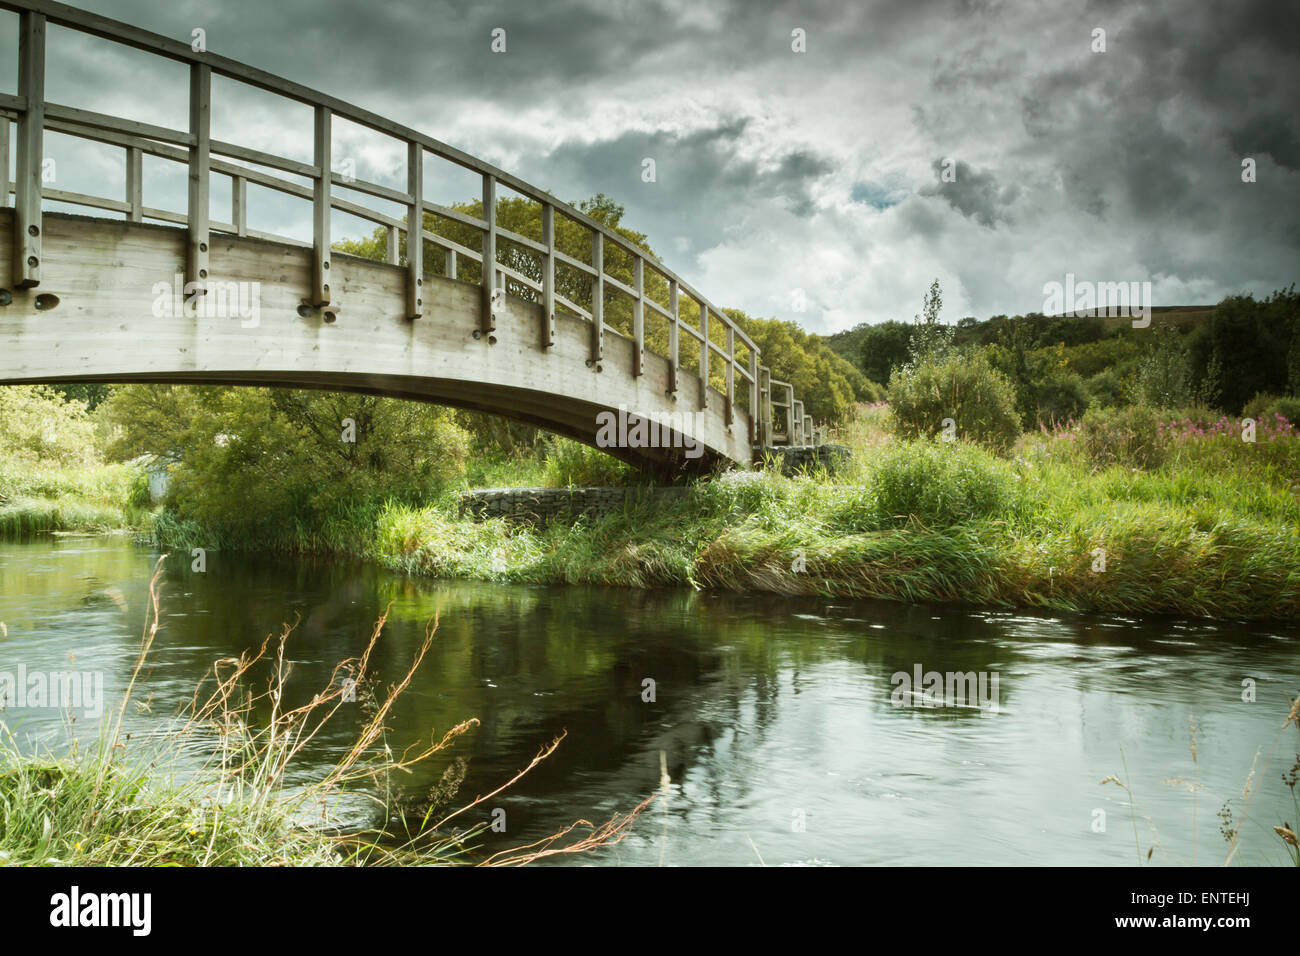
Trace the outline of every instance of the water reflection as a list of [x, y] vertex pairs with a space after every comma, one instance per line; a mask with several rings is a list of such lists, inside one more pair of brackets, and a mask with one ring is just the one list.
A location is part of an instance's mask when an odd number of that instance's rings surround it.
[[[1221, 862], [1226, 852], [1215, 814], [1225, 799], [1239, 797], [1257, 751], [1271, 748], [1291, 694], [1300, 690], [1293, 629], [1162, 619], [1036, 615], [810, 598], [591, 588], [544, 588], [414, 580], [365, 565], [209, 552], [206, 573], [194, 573], [185, 554], [166, 560], [161, 630], [139, 694], [149, 708], [127, 714], [133, 732], [146, 732], [187, 700], [214, 658], [237, 655], [292, 621], [290, 705], [310, 699], [341, 659], [359, 654], [385, 608], [390, 618], [373, 662], [385, 682], [401, 678], [433, 619], [439, 620], [435, 644], [391, 720], [395, 750], [475, 716], [480, 722], [450, 753], [404, 783], [412, 795], [430, 789], [455, 755], [469, 758], [461, 798], [492, 790], [527, 765], [542, 744], [567, 731], [561, 748], [508, 794], [481, 809], [504, 809], [508, 829], [497, 845], [527, 843], [582, 817], [599, 823], [659, 788], [662, 756], [672, 785], [626, 841], [596, 859], [637, 863], [1000, 863], [1133, 864], [1136, 858], [1127, 794], [1101, 778], [1124, 776], [1136, 795], [1142, 850], [1153, 842], [1146, 815], [1160, 831], [1159, 863]], [[115, 700], [129, 679], [145, 617], [148, 578], [156, 555], [121, 541], [89, 538], [0, 545], [0, 665], [103, 670], [108, 699]], [[999, 675], [999, 709], [894, 707], [891, 674], [923, 670]], [[1284, 737], [1255, 802], [1238, 860], [1283, 859], [1270, 827], [1295, 813], [1280, 778], [1298, 741]], [[303, 781], [332, 763], [363, 719], [347, 713], [312, 743], [297, 771]], [[29, 744], [59, 745], [68, 730], [57, 713], [30, 710], [3, 715]], [[1256, 681], [1258, 703], [1242, 702], [1242, 679]], [[1199, 783], [1196, 796], [1165, 782], [1178, 776]], [[1189, 719], [1199, 724], [1197, 760], [1191, 758]], [[1099, 809], [1106, 814], [1106, 832], [1093, 832]]]

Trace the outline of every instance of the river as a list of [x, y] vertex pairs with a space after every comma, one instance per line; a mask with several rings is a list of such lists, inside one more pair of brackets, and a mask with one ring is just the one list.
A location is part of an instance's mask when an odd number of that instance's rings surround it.
[[[389, 606], [389, 621], [374, 662], [383, 681], [399, 679], [435, 615], [440, 622], [432, 649], [390, 721], [395, 749], [475, 716], [481, 724], [404, 785], [414, 794], [430, 788], [454, 755], [469, 759], [457, 805], [508, 780], [557, 734], [568, 733], [555, 754], [476, 816], [503, 809], [506, 832], [483, 837], [488, 849], [528, 843], [579, 819], [602, 822], [660, 789], [662, 766], [670, 779], [666, 793], [639, 818], [628, 840], [590, 855], [552, 858], [556, 863], [665, 864], [1011, 864], [1132, 865], [1155, 843], [1151, 865], [1220, 864], [1228, 853], [1217, 813], [1229, 798], [1240, 816], [1242, 790], [1255, 764], [1257, 793], [1244, 828], [1237, 863], [1287, 862], [1272, 826], [1297, 820], [1284, 780], [1300, 741], [1293, 726], [1278, 736], [1291, 696], [1300, 691], [1299, 630], [1290, 625], [1030, 613], [749, 594], [526, 586], [413, 579], [370, 564], [208, 552], [202, 573], [185, 554], [166, 559], [160, 631], [126, 728], [145, 737], [188, 699], [214, 659], [238, 654], [295, 619], [290, 688], [303, 699], [324, 686], [336, 662], [361, 652], [378, 616]], [[148, 580], [158, 554], [121, 538], [63, 537], [0, 545], [0, 672], [102, 672], [106, 699], [115, 704], [131, 675], [146, 614]], [[1, 716], [25, 748], [65, 749], [71, 734], [94, 737], [93, 714], [70, 726], [56, 707], [9, 707]], [[986, 675], [983, 699], [927, 707], [919, 694], [900, 699], [901, 678], [918, 670]], [[363, 718], [346, 713], [297, 760], [297, 781], [331, 767]], [[1255, 701], [1244, 700], [1243, 680], [1253, 681]]]

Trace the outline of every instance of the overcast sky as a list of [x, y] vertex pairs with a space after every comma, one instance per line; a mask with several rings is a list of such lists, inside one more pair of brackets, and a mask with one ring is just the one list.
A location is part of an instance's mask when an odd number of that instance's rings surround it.
[[[795, 320], [817, 333], [914, 314], [931, 279], [941, 280], [945, 319], [1042, 310], [1044, 283], [1063, 280], [1152, 281], [1155, 305], [1207, 303], [1241, 290], [1262, 294], [1300, 278], [1300, 113], [1294, 104], [1300, 68], [1300, 5], [1271, 2], [928, 3], [915, 1], [766, 4], [704, 0], [457, 2], [318, 0], [78, 0], [81, 7], [186, 41], [201, 27], [209, 49], [345, 99], [460, 147], [570, 201], [604, 191], [626, 207], [624, 224], [646, 233], [655, 252], [719, 305]], [[183, 128], [187, 96], [184, 69], [135, 53], [123, 54], [51, 28], [49, 100]], [[214, 81], [214, 137], [309, 159], [311, 113]], [[51, 136], [62, 188], [118, 196], [121, 151], [88, 155]], [[392, 143], [339, 126], [334, 153], [354, 158], [358, 176], [404, 186], [404, 156]], [[254, 211], [254, 228], [308, 230], [305, 205], [268, 201]], [[146, 204], [173, 205], [184, 179], [146, 169]], [[428, 196], [441, 202], [475, 197], [471, 177], [433, 178]], [[13, 90], [15, 15], [3, 21], [4, 90]], [[355, 221], [336, 216], [335, 239], [362, 231]], [[1257, 182], [1242, 183], [1242, 160], [1254, 158]], [[505, 29], [506, 52], [491, 52], [493, 29]], [[642, 182], [643, 159], [655, 159], [656, 182]], [[806, 31], [806, 53], [791, 50], [795, 29]], [[1097, 29], [1105, 30], [1105, 52], [1094, 52]], [[805, 292], [807, 311], [794, 310], [797, 289]]]

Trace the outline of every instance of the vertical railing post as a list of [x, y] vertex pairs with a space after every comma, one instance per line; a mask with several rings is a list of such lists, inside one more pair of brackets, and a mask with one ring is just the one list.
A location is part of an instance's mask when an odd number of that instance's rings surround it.
[[422, 317], [423, 253], [424, 246], [423, 231], [424, 199], [423, 176], [423, 146], [416, 142], [408, 142], [408, 167], [407, 190], [411, 198], [407, 211], [407, 266], [406, 295], [407, 317], [412, 320]]
[[787, 445], [794, 446], [797, 442], [797, 435], [795, 418], [796, 408], [793, 385], [785, 384], [786, 398], [786, 439]]
[[635, 378], [644, 374], [644, 352], [645, 348], [644, 333], [644, 260], [640, 255], [635, 255], [632, 264], [633, 287], [635, 294], [633, 305], [633, 335], [634, 341], [632, 361], [632, 373]]
[[679, 328], [680, 324], [679, 307], [679, 289], [677, 279], [669, 279], [669, 304], [671, 315], [669, 327], [669, 374], [667, 391], [675, 400], [678, 389], [679, 354]]
[[445, 250], [444, 269], [446, 277], [456, 279], [458, 275], [458, 263], [456, 250], [452, 249]]
[[496, 177], [489, 174], [483, 174], [482, 218], [488, 223], [482, 239], [481, 316], [480, 329], [485, 334], [495, 330], [498, 304], [495, 283], [497, 275], [496, 262]]
[[0, 181], [0, 208], [7, 208], [9, 204], [10, 191], [9, 168], [9, 144], [10, 132], [9, 128], [10, 122], [7, 116], [0, 116]]
[[710, 352], [709, 321], [709, 310], [705, 302], [700, 302], [700, 330], [702, 337], [700, 352], [700, 407], [703, 411], [708, 408]]
[[332, 131], [331, 112], [327, 107], [317, 105], [314, 111], [314, 163], [318, 172], [313, 184], [313, 245], [314, 249], [312, 287], [309, 299], [313, 306], [328, 306], [331, 300], [330, 285], [331, 200], [332, 190]]
[[592, 241], [592, 265], [595, 271], [592, 283], [592, 301], [591, 305], [592, 327], [591, 354], [589, 364], [594, 366], [603, 360], [604, 323], [603, 318], [604, 282], [603, 251], [603, 234], [598, 230], [594, 230]]
[[[12, 283], [18, 288], [39, 285], [43, 225], [41, 211], [43, 142], [45, 107], [45, 48], [46, 22], [44, 14], [26, 11], [20, 13], [18, 96], [25, 99], [24, 108], [17, 121], [15, 169], [15, 185]], [[8, 192], [8, 165], [4, 167], [5, 192]]]
[[749, 375], [750, 379], [749, 398], [750, 431], [749, 438], [751, 445], [759, 444], [761, 433], [761, 412], [759, 379], [759, 351], [751, 344], [749, 351]]
[[555, 316], [555, 260], [554, 207], [549, 203], [542, 203], [542, 241], [546, 248], [543, 258], [542, 307], [542, 347], [546, 349], [554, 345], [556, 329]]
[[772, 432], [773, 428], [773, 417], [770, 369], [764, 366], [759, 366], [759, 376], [760, 432], [759, 443], [760, 447], [767, 447], [773, 444]]
[[190, 75], [189, 131], [195, 142], [189, 148], [187, 222], [188, 231], [186, 283], [197, 283], [201, 294], [206, 294], [206, 281], [208, 277], [210, 232], [209, 223], [210, 154], [210, 115], [211, 69], [207, 64], [191, 63]]
[[125, 154], [126, 162], [126, 173], [125, 200], [129, 206], [128, 221], [138, 223], [142, 222], [143, 218], [142, 183], [142, 152], [139, 147], [128, 147]]
[[727, 321], [726, 332], [727, 361], [725, 382], [726, 388], [725, 419], [726, 424], [729, 428], [734, 421], [735, 387], [735, 373], [736, 369], [735, 350], [735, 329], [731, 323]]
[[805, 445], [804, 439], [805, 431], [803, 404], [801, 400], [796, 400], [792, 402], [793, 413], [792, 417], [794, 424], [792, 431], [794, 439], [791, 444]]
[[232, 181], [232, 222], [235, 227], [236, 235], [240, 237], [247, 237], [247, 179], [242, 176], [235, 176]]
[[391, 225], [386, 227], [385, 259], [387, 264], [394, 265], [400, 264], [400, 230]]

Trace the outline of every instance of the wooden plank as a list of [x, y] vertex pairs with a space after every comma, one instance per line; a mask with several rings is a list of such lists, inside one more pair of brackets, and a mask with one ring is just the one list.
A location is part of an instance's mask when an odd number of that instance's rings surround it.
[[9, 204], [9, 157], [10, 135], [10, 121], [8, 117], [0, 117], [0, 184], [4, 187], [0, 189], [0, 208], [6, 208]]
[[595, 277], [597, 271], [589, 264], [573, 258], [555, 248], [553, 255], [557, 262], [577, 270], [587, 275]]
[[487, 223], [482, 239], [481, 286], [481, 315], [480, 326], [483, 333], [490, 333], [496, 329], [496, 294], [495, 283], [497, 278], [496, 261], [496, 177], [489, 174], [483, 174], [482, 211]]
[[607, 273], [604, 277], [604, 281], [607, 291], [612, 289], [625, 295], [630, 299], [634, 300], [638, 297], [636, 291], [633, 285], [625, 284]]
[[725, 373], [726, 398], [724, 412], [724, 418], [728, 427], [732, 426], [734, 422], [735, 384], [735, 331], [734, 326], [728, 324], [726, 332], [726, 353], [727, 363]]
[[409, 205], [412, 198], [410, 193], [355, 178], [349, 178], [339, 173], [331, 171], [330, 176], [331, 183], [400, 205]]
[[458, 254], [455, 248], [447, 248], [444, 253], [445, 258], [444, 263], [444, 270], [446, 278], [457, 279], [458, 275]]
[[215, 155], [227, 156], [296, 175], [312, 181], [321, 175], [319, 164], [308, 164], [244, 146], [213, 139], [210, 143], [211, 152]]
[[486, 229], [489, 225], [488, 221], [451, 208], [427, 201], [424, 203], [426, 212], [432, 213], [437, 216], [451, 219], [481, 230]]
[[409, 142], [407, 155], [408, 175], [407, 190], [411, 197], [407, 212], [407, 269], [406, 292], [407, 317], [412, 320], [423, 316], [423, 227], [424, 205], [423, 172], [423, 149], [419, 143]]
[[[12, 282], [16, 287], [33, 287], [40, 283], [41, 238], [42, 224], [41, 207], [43, 139], [45, 116], [44, 101], [46, 20], [40, 13], [24, 12], [20, 15], [18, 95], [26, 99], [27, 107], [17, 120], [15, 172], [14, 228]], [[7, 166], [4, 175], [7, 181]]]
[[[644, 305], [649, 309], [666, 319], [672, 319], [672, 312], [667, 308], [661, 305], [652, 298], [647, 296], [644, 300]], [[667, 280], [670, 282], [673, 280]]]
[[591, 306], [592, 332], [590, 364], [594, 364], [603, 360], [604, 331], [603, 312], [604, 288], [603, 242], [604, 234], [597, 229], [592, 236], [592, 266], [595, 271], [592, 283], [592, 302]]
[[313, 181], [313, 246], [314, 250], [312, 284], [308, 297], [313, 306], [328, 306], [331, 300], [330, 284], [331, 212], [331, 176], [332, 128], [331, 115], [327, 107], [317, 106], [314, 112], [313, 154], [315, 166], [319, 171]]
[[210, 154], [210, 117], [211, 69], [206, 64], [191, 65], [190, 84], [189, 129], [195, 141], [189, 149], [187, 219], [188, 231], [186, 273], [187, 282], [205, 283], [208, 277], [210, 229], [209, 222]]
[[709, 355], [710, 351], [709, 326], [710, 307], [701, 301], [700, 308], [700, 331], [701, 335], [700, 360], [700, 380], [701, 384], [700, 399], [700, 407], [703, 411], [708, 408], [709, 376]]
[[518, 244], [534, 251], [544, 254], [547, 250], [545, 242], [541, 242], [534, 240], [529, 237], [505, 229], [497, 225], [496, 230], [498, 240], [505, 239]]
[[549, 348], [555, 344], [556, 325], [555, 312], [555, 266], [554, 207], [547, 203], [542, 205], [542, 231], [544, 247], [542, 293], [543, 323], [542, 348]]
[[679, 329], [680, 325], [679, 306], [679, 291], [676, 279], [669, 279], [669, 297], [671, 313], [669, 327], [669, 377], [667, 390], [669, 394], [675, 397], [678, 389], [679, 355]]
[[592, 317], [591, 313], [586, 309], [566, 298], [557, 292], [555, 296], [556, 303], [584, 320], [591, 321]]
[[644, 374], [645, 331], [644, 326], [644, 269], [643, 258], [639, 255], [634, 258], [632, 263], [634, 296], [633, 305], [633, 337], [634, 343], [632, 359], [632, 373], [635, 378]]
[[78, 126], [120, 132], [184, 147], [195, 146], [193, 133], [189, 133], [82, 109], [51, 103], [46, 105], [46, 115], [50, 118], [73, 123]]
[[92, 195], [69, 191], [50, 189], [44, 189], [42, 198], [46, 201], [62, 202], [129, 214], [130, 204], [121, 200], [114, 200]]
[[400, 261], [400, 230], [395, 226], [389, 225], [386, 229], [386, 239], [385, 258], [387, 263], [393, 265], [398, 265]]
[[406, 226], [405, 218], [397, 219], [351, 201], [343, 199], [337, 196], [331, 196], [330, 207], [335, 210], [344, 211], [364, 220], [387, 227], [394, 226], [401, 230], [405, 230]]
[[750, 374], [749, 395], [750, 437], [751, 444], [758, 444], [761, 430], [761, 406], [759, 380], [759, 355], [756, 349], [750, 349], [749, 354], [749, 370]]
[[522, 273], [498, 263], [498, 276], [500, 280], [497, 291], [505, 288], [504, 281], [506, 277], [510, 278], [534, 292], [541, 293], [542, 289], [541, 283]]
[[482, 263], [481, 251], [476, 251], [463, 246], [451, 240], [425, 229], [422, 233], [424, 240], [433, 243], [443, 249], [456, 252], [458, 256], [466, 258], [473, 262]]
[[142, 172], [142, 151], [137, 147], [128, 147], [125, 154], [126, 160], [126, 177], [125, 200], [129, 207], [128, 220], [139, 223], [143, 221]]

